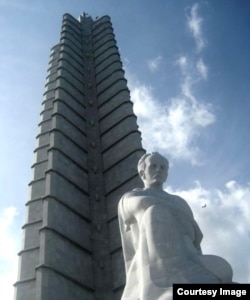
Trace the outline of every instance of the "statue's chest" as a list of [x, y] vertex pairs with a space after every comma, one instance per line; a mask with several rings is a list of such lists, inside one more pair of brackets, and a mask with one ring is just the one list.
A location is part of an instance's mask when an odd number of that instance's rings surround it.
[[160, 214], [159, 218], [166, 217], [170, 216], [175, 222], [183, 233], [188, 235], [194, 239], [193, 223], [191, 217], [184, 212], [180, 206], [171, 199], [166, 198], [162, 199], [162, 198], [149, 195], [143, 195], [139, 196], [136, 196], [129, 199], [128, 207], [130, 216], [134, 216], [138, 224], [140, 224], [145, 213], [150, 207], [157, 206], [159, 205], [159, 210]]

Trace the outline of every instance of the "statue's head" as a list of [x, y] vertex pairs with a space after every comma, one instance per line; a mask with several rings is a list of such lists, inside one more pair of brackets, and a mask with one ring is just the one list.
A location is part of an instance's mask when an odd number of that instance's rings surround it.
[[168, 175], [169, 163], [167, 159], [157, 152], [151, 152], [153, 153], [148, 153], [143, 155], [139, 161], [138, 164], [138, 171], [139, 175], [144, 183], [145, 188], [151, 188], [162, 189], [162, 185], [166, 180]]

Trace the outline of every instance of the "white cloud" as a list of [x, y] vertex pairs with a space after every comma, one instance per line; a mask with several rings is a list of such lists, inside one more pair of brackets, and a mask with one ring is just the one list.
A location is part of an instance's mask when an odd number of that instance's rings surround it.
[[178, 59], [177, 59], [175, 63], [179, 68], [181, 72], [182, 76], [181, 81], [181, 90], [183, 94], [184, 95], [190, 99], [196, 99], [193, 95], [192, 88], [193, 85], [198, 83], [201, 80], [207, 79], [208, 73], [208, 68], [205, 64], [202, 58], [200, 58], [196, 64], [193, 60], [189, 59], [188, 56], [181, 55]]
[[4, 209], [0, 215], [0, 242], [1, 240], [0, 247], [0, 279], [1, 293], [4, 297], [5, 300], [12, 300], [14, 297], [14, 290], [13, 285], [17, 278], [17, 265], [18, 259], [17, 254], [18, 248], [16, 236], [16, 232], [12, 232], [12, 227], [14, 219], [17, 214], [17, 211], [15, 207], [9, 207]]
[[161, 57], [163, 56], [158, 55], [158, 56], [148, 61], [148, 66], [151, 72], [154, 72], [158, 70], [163, 58]]
[[196, 70], [194, 67], [194, 62], [186, 56], [181, 56], [176, 60], [176, 64], [180, 69], [182, 75], [180, 87], [182, 96], [183, 96], [191, 101], [193, 110], [196, 117], [196, 122], [203, 127], [209, 125], [215, 121], [215, 116], [211, 112], [211, 106], [209, 105], [202, 104], [202, 102], [197, 100], [194, 94], [193, 90], [193, 86], [198, 83], [202, 79], [207, 79], [207, 68], [202, 59], [200, 59], [196, 65]]
[[202, 58], [200, 59], [199, 60], [196, 65], [198, 71], [202, 78], [206, 80], [207, 78], [208, 72], [208, 68], [205, 64]]
[[180, 67], [180, 71], [181, 70], [183, 75], [185, 74], [188, 66], [188, 60], [187, 56], [182, 55], [182, 56], [179, 57], [176, 61], [176, 65]]
[[203, 19], [198, 15], [198, 11], [199, 7], [198, 3], [195, 3], [192, 7], [191, 9], [190, 16], [187, 17], [187, 24], [194, 38], [196, 43], [197, 51], [200, 52], [205, 46], [205, 42], [202, 33], [201, 24], [202, 26]]
[[[143, 136], [143, 147], [149, 151], [157, 150], [171, 156], [175, 159], [187, 160], [193, 164], [200, 164], [200, 150], [197, 142], [204, 128], [215, 122], [215, 116], [212, 111], [211, 104], [205, 104], [201, 99], [197, 99], [194, 92], [194, 86], [202, 80], [207, 79], [208, 73], [208, 68], [201, 57], [197, 62], [186, 55], [182, 55], [175, 61], [175, 65], [180, 69], [181, 75], [179, 83], [180, 89], [179, 95], [168, 99], [157, 99], [152, 88], [140, 82], [130, 74], [128, 82], [131, 90], [131, 97], [134, 103], [134, 111], [138, 118], [138, 123]], [[189, 28], [196, 42], [197, 50], [200, 51], [204, 48], [205, 44], [201, 29], [202, 19], [198, 14], [199, 5], [197, 3], [192, 6], [187, 22]], [[157, 70], [163, 58], [158, 56], [148, 62], [148, 66], [152, 72]]]
[[146, 85], [141, 83], [130, 74], [128, 80], [131, 91], [131, 97], [134, 103], [134, 111], [138, 118], [139, 127], [142, 132], [143, 142], [143, 147], [149, 151], [154, 151], [156, 150], [171, 156], [175, 159], [179, 159], [189, 161], [194, 164], [198, 164], [199, 158], [199, 149], [195, 144], [195, 140], [201, 133], [202, 128], [207, 126], [214, 122], [215, 118], [211, 111], [209, 106], [202, 103], [199, 103], [191, 93], [191, 90], [189, 97], [187, 91], [178, 97], [175, 97], [171, 99], [164, 99], [163, 104], [154, 96], [152, 88]]
[[249, 282], [250, 278], [250, 260], [249, 256], [250, 242], [250, 205], [249, 201], [250, 195], [250, 185], [242, 186], [233, 181], [229, 181], [223, 190], [206, 190], [199, 182], [195, 182], [195, 186], [185, 191], [175, 190], [168, 186], [167, 190], [171, 193], [177, 194], [187, 200], [193, 211], [196, 219], [204, 235], [202, 245], [203, 253], [218, 255], [226, 259], [232, 265], [234, 272], [234, 281], [244, 283]]
[[[193, 164], [200, 164], [200, 150], [197, 145], [197, 138], [199, 138], [204, 128], [215, 122], [215, 116], [212, 111], [211, 104], [206, 104], [196, 98], [192, 88], [200, 81], [202, 75], [197, 71], [196, 66], [193, 61], [188, 58], [188, 56], [182, 55], [176, 60], [175, 65], [179, 67], [182, 75], [180, 78], [180, 95], [167, 99], [157, 99], [152, 88], [150, 86], [143, 84], [136, 78], [128, 72], [128, 82], [131, 92], [131, 97], [134, 103], [134, 111], [138, 118], [139, 127], [142, 132], [143, 142], [143, 147], [149, 151], [159, 151], [175, 159], [187, 160]], [[200, 65], [202, 64], [202, 60], [200, 60]]]

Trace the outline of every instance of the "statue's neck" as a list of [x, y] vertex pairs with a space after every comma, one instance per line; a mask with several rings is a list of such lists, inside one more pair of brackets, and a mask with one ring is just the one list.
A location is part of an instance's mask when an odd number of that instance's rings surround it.
[[145, 184], [144, 189], [147, 189], [157, 191], [163, 191], [163, 186], [161, 185], [146, 185]]

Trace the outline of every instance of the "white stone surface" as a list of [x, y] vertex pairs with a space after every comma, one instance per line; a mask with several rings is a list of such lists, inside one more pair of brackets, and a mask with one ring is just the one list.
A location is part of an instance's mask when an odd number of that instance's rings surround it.
[[126, 285], [123, 293], [122, 300], [165, 300], [172, 299], [172, 283], [228, 283], [232, 282], [232, 271], [231, 267], [223, 258], [212, 255], [203, 255], [200, 246], [202, 235], [201, 231], [193, 216], [192, 212], [185, 200], [175, 195], [168, 194], [162, 190], [162, 186], [167, 177], [168, 171], [168, 161], [157, 153], [150, 155], [144, 155], [138, 164], [139, 173], [144, 183], [145, 189], [136, 189], [125, 194], [119, 202], [119, 220], [125, 264], [126, 272]]

